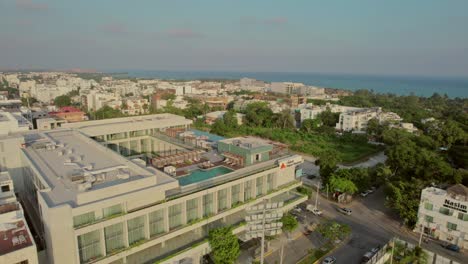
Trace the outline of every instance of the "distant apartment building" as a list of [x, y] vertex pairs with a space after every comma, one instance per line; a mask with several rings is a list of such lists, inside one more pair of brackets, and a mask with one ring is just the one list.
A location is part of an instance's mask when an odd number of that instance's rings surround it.
[[304, 85], [303, 83], [283, 82], [271, 82], [269, 91], [273, 93], [283, 94], [290, 95], [296, 95], [316, 97], [325, 95], [325, 89], [323, 88], [311, 86]]
[[[211, 251], [207, 238], [210, 230], [223, 226], [232, 226], [235, 233], [243, 240], [245, 209], [264, 201], [279, 203], [283, 205], [278, 211], [287, 211], [308, 198], [294, 190], [302, 183], [296, 178], [303, 174], [299, 166], [303, 161], [301, 156], [289, 154], [287, 145], [257, 138], [245, 137], [230, 139], [217, 139], [219, 148], [216, 155], [179, 140], [177, 135], [189, 132], [192, 121], [176, 115], [160, 114], [63, 124], [61, 129], [16, 134], [10, 143], [11, 137], [0, 137], [0, 148], [3, 144], [11, 160], [7, 162], [8, 171], [17, 172], [15, 176], [22, 185], [18, 190], [19, 196], [27, 209], [39, 240], [44, 242], [46, 263], [124, 263], [132, 264], [147, 263], [200, 263], [202, 256]], [[170, 166], [176, 169], [169, 174]]]
[[247, 78], [241, 78], [240, 81], [240, 89], [243, 90], [254, 92], [264, 92], [266, 87], [266, 83], [263, 81], [259, 81], [255, 79]]
[[[220, 119], [222, 119], [227, 112], [228, 111], [216, 111], [208, 113], [205, 116], [205, 123], [211, 125], [217, 120]], [[243, 123], [243, 119], [245, 115], [240, 113], [236, 113], [236, 116], [237, 124], [240, 125]]]
[[135, 97], [131, 98], [127, 98], [122, 100], [122, 107], [121, 109], [122, 113], [129, 115], [136, 115], [145, 114], [149, 112], [149, 102], [147, 99], [143, 98], [138, 98]]
[[375, 107], [373, 108], [368, 108], [343, 112], [340, 114], [338, 123], [336, 125], [336, 129], [340, 131], [345, 131], [362, 132], [366, 130], [368, 122], [372, 119], [377, 119], [381, 123], [399, 123], [402, 119], [396, 114], [392, 112], [383, 112], [380, 107]]
[[420, 206], [418, 212], [418, 222], [414, 230], [415, 232], [419, 232], [423, 231], [425, 235], [448, 243], [457, 245], [461, 248], [468, 249], [468, 188], [461, 184], [457, 184], [450, 187], [445, 190], [433, 187], [426, 188], [422, 190]]
[[86, 100], [85, 100], [88, 111], [96, 111], [106, 105], [106, 103], [113, 101], [120, 101], [121, 99], [122, 98], [118, 95], [113, 94], [115, 93], [100, 92], [92, 91], [90, 93], [86, 95]]
[[3, 170], [0, 174], [0, 263], [25, 264], [38, 264], [38, 259], [36, 245], [27, 223], [22, 206], [16, 198], [13, 183], [8, 172]]
[[59, 111], [49, 112], [49, 116], [58, 118], [70, 123], [77, 122], [79, 122], [87, 120], [88, 118], [84, 112], [79, 109], [74, 107], [69, 106], [67, 107], [63, 107], [58, 110]]

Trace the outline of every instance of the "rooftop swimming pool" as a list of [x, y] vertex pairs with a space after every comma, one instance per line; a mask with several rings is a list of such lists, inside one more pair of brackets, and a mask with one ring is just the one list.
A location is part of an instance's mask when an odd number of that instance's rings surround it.
[[189, 175], [178, 178], [179, 183], [182, 187], [183, 186], [195, 183], [209, 179], [218, 176], [234, 171], [231, 169], [223, 166], [219, 166], [211, 169], [205, 170], [197, 169], [193, 171], [191, 171]]

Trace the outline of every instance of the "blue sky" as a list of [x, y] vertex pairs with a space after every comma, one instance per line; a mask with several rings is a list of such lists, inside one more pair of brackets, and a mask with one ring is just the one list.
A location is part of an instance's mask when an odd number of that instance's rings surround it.
[[11, 0], [0, 0], [0, 68], [41, 68], [58, 69], [85, 68], [102, 70], [121, 69], [223, 71], [271, 71], [408, 75], [468, 76], [468, 1], [464, 0], [361, 0], [357, 1], [341, 0], [250, 1], [236, 0], [229, 1], [179, 0], [128, 1], [111, 0], [81, 1]]

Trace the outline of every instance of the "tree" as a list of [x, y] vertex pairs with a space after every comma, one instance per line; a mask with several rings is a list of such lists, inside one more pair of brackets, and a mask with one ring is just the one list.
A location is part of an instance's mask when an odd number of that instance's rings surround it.
[[71, 97], [67, 95], [63, 95], [56, 97], [54, 100], [54, 104], [58, 107], [70, 106], [72, 104]]
[[336, 170], [337, 166], [337, 165], [341, 160], [339, 157], [339, 153], [334, 150], [330, 149], [322, 152], [319, 157], [318, 163], [320, 166], [319, 172], [321, 177], [325, 184], [327, 183], [327, 180], [330, 175]]
[[339, 113], [332, 113], [330, 109], [327, 108], [327, 110], [317, 115], [317, 116], [322, 122], [324, 126], [333, 127], [335, 127], [336, 123], [338, 123], [339, 119]]
[[286, 215], [285, 213], [281, 219], [282, 224], [283, 222], [283, 226], [282, 228], [284, 231], [291, 232], [295, 230], [298, 226], [298, 222], [294, 216], [288, 213]]
[[228, 110], [224, 115], [223, 118], [224, 123], [228, 129], [234, 129], [238, 127], [237, 113], [236, 112], [232, 110]]
[[266, 102], [253, 102], [255, 103], [250, 103], [246, 108], [245, 113], [246, 125], [248, 125], [258, 127], [263, 126], [261, 127], [266, 127], [271, 128], [272, 126], [272, 119], [273, 113]]
[[238, 240], [236, 236], [232, 232], [232, 227], [222, 227], [216, 229], [210, 230], [208, 239], [212, 252], [213, 259], [216, 264], [231, 264], [235, 262], [238, 257], [240, 253], [240, 248]]
[[216, 134], [222, 136], [226, 136], [229, 131], [228, 127], [225, 124], [223, 119], [219, 118], [220, 119], [217, 119], [211, 127], [210, 133]]
[[281, 113], [274, 114], [272, 119], [274, 120], [273, 122], [275, 127], [285, 129], [290, 128], [294, 128], [294, 120], [289, 110], [286, 109], [280, 112]]
[[111, 107], [106, 105], [95, 112], [90, 114], [92, 115], [90, 116], [94, 116], [94, 119], [105, 119], [112, 118], [121, 117], [123, 116], [122, 112], [116, 109], [111, 108]]
[[310, 133], [320, 127], [321, 123], [321, 120], [317, 118], [313, 119], [306, 119], [302, 122], [301, 127], [301, 131], [303, 131], [309, 133]]
[[338, 176], [334, 174], [332, 174], [329, 180], [329, 185], [332, 190], [339, 190], [340, 192], [352, 194], [358, 191], [358, 189], [356, 185], [351, 180], [344, 178]]
[[346, 237], [351, 231], [350, 227], [349, 226], [344, 224], [340, 224], [335, 221], [329, 221], [319, 225], [316, 230], [325, 238], [329, 240], [329, 242], [333, 242], [337, 240], [338, 239], [342, 239]]

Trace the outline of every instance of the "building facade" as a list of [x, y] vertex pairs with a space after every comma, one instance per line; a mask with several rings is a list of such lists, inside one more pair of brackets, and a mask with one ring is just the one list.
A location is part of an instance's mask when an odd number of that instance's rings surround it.
[[[234, 234], [241, 234], [244, 230], [245, 209], [263, 201], [282, 202], [286, 205], [280, 210], [288, 210], [308, 198], [294, 191], [302, 183], [296, 179], [298, 165], [302, 163], [302, 157], [282, 152], [283, 147], [264, 141], [260, 142], [244, 138], [238, 146], [232, 146], [240, 141], [223, 141], [224, 149], [208, 165], [204, 162], [197, 166], [197, 156], [190, 156], [195, 151], [199, 155], [200, 149], [193, 149], [176, 140], [175, 134], [187, 131], [193, 121], [170, 114], [161, 114], [64, 124], [61, 129], [28, 133], [23, 136], [25, 142], [18, 147], [24, 185], [21, 192], [39, 237], [44, 241], [48, 263], [194, 263], [199, 263], [203, 255], [209, 253], [208, 233], [211, 229], [228, 225], [234, 226]], [[174, 176], [147, 165], [144, 159], [154, 154], [158, 157], [166, 157], [171, 166], [178, 167]], [[191, 160], [188, 166], [180, 164], [175, 158], [183, 155]], [[234, 157], [245, 161], [234, 164]]]
[[461, 248], [468, 248], [468, 188], [460, 184], [458, 184], [448, 188], [445, 190], [433, 187], [423, 189], [421, 196], [421, 201], [418, 212], [418, 223], [415, 229], [416, 233], [422, 231], [428, 236], [457, 245]]

